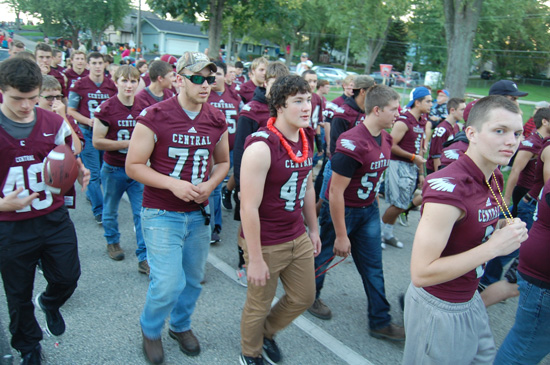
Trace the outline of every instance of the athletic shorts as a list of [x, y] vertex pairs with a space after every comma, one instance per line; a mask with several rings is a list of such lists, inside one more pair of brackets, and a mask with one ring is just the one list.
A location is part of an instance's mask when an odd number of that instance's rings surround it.
[[496, 353], [495, 343], [489, 325], [487, 312], [480, 295], [476, 292], [470, 301], [462, 303], [453, 303], [442, 300], [425, 291], [410, 284], [405, 299], [405, 310], [404, 317], [406, 337], [403, 364], [442, 365], [492, 364]]
[[387, 203], [402, 209], [407, 209], [413, 197], [413, 195], [417, 187], [418, 168], [415, 164], [396, 160], [390, 160], [389, 166], [386, 171], [385, 190], [385, 199]]

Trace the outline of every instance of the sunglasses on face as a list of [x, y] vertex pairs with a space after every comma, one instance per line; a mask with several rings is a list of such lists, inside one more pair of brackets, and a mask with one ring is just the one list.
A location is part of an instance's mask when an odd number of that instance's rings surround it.
[[215, 81], [215, 76], [213, 76], [191, 75], [182, 74], [180, 75], [184, 77], [191, 81], [191, 83], [198, 85], [202, 85], [204, 83], [205, 79], [209, 85], [213, 84]]
[[62, 95], [56, 95], [52, 96], [41, 96], [44, 98], [48, 101], [53, 101], [54, 99], [58, 100], [62, 100], [64, 96]]

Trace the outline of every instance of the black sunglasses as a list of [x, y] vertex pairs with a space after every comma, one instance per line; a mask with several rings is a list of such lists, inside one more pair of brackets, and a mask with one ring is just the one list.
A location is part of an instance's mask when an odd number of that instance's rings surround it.
[[53, 101], [54, 99], [58, 100], [62, 100], [64, 96], [62, 95], [48, 96], [44, 96], [40, 95], [48, 101]]
[[190, 80], [193, 84], [201, 85], [204, 83], [205, 79], [209, 85], [213, 84], [215, 81], [215, 76], [214, 76], [190, 75], [182, 74], [180, 75]]

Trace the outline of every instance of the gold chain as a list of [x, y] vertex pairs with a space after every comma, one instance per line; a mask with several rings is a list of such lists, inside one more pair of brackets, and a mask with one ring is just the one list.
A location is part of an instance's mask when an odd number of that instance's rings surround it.
[[[511, 213], [508, 208], [507, 204], [504, 199], [501, 191], [495, 176], [494, 172], [494, 170], [492, 175], [496, 185], [503, 204], [506, 209], [507, 210], [504, 210], [499, 201], [488, 180], [485, 180], [487, 185], [489, 188], [501, 211], [502, 211], [508, 225], [512, 224], [513, 222], [513, 217]], [[508, 213], [509, 217], [505, 214]]]

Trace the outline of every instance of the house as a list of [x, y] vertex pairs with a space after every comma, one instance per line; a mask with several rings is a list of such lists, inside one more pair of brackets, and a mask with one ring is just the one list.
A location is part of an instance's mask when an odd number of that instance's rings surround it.
[[186, 51], [198, 51], [203, 52], [208, 46], [208, 35], [202, 32], [200, 25], [186, 24], [179, 21], [173, 21], [150, 18], [144, 18], [141, 25], [142, 41], [143, 48], [148, 53], [170, 54], [176, 56], [180, 56]]
[[[138, 9], [132, 9], [130, 12], [123, 20], [122, 26], [116, 29], [111, 25], [104, 33], [103, 40], [113, 43], [115, 45], [122, 45], [128, 43], [137, 42], [136, 29], [137, 25], [138, 13]], [[141, 10], [141, 19], [161, 19], [155, 13]]]

